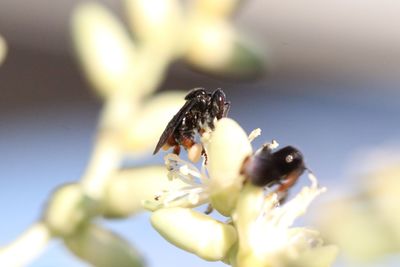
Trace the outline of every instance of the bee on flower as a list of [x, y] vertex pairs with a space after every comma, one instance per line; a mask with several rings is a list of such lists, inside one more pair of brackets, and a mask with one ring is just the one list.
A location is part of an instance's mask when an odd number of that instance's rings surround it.
[[[255, 130], [248, 136], [242, 128], [232, 119], [223, 117], [213, 121], [213, 130], [209, 127], [201, 133], [200, 142], [204, 157], [200, 168], [174, 154], [166, 154], [165, 161], [168, 172], [166, 179], [182, 181], [186, 186], [164, 191], [143, 202], [144, 206], [153, 212], [151, 221], [155, 229], [165, 238], [174, 245], [199, 256], [204, 259], [214, 261], [223, 261], [234, 266], [330, 266], [338, 252], [335, 246], [325, 246], [318, 232], [307, 228], [293, 227], [296, 218], [304, 214], [314, 198], [326, 190], [318, 185], [316, 177], [309, 171], [308, 176], [311, 184], [302, 188], [301, 192], [282, 205], [280, 192], [286, 192], [297, 180], [306, 168], [301, 153], [293, 147], [286, 147], [275, 152], [272, 151], [278, 146], [276, 141], [265, 145], [253, 154], [251, 141], [260, 134], [260, 129]], [[209, 204], [221, 214], [228, 218], [227, 222], [218, 221], [210, 216], [191, 209], [204, 204]], [[277, 185], [277, 189], [265, 191], [264, 186]], [[264, 169], [253, 165], [262, 160]], [[265, 180], [261, 180], [258, 174], [266, 172]], [[192, 151], [188, 147], [188, 155]]]

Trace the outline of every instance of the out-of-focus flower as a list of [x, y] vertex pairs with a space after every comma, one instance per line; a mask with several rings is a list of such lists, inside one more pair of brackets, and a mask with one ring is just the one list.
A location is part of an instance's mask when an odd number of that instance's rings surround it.
[[0, 37], [0, 64], [2, 63], [5, 58], [7, 50], [6, 42], [5, 41], [1, 35]]
[[184, 92], [172, 91], [159, 93], [144, 101], [140, 104], [136, 114], [130, 118], [123, 134], [122, 139], [126, 149], [129, 151], [142, 152], [153, 150], [156, 143], [164, 130], [168, 122], [184, 103]]
[[200, 1], [194, 1], [190, 13], [187, 35], [187, 48], [185, 51], [185, 59], [193, 66], [197, 69], [219, 76], [235, 78], [256, 76], [263, 72], [265, 66], [262, 54], [253, 44], [233, 27], [231, 20], [231, 16], [235, 12], [241, 1], [235, 0], [228, 0], [216, 1], [208, 0]]
[[[265, 195], [263, 188], [254, 186], [245, 180], [240, 172], [244, 159], [252, 153], [250, 140], [260, 133], [256, 130], [248, 137], [240, 126], [234, 120], [227, 118], [217, 121], [213, 132], [207, 132], [201, 139], [207, 154], [207, 166], [203, 163], [202, 170], [172, 154], [166, 155], [166, 162], [170, 180], [179, 179], [188, 185], [178, 190], [167, 190], [161, 193], [154, 199], [144, 202], [145, 207], [155, 211], [151, 218], [154, 228], [171, 243], [185, 250], [193, 253], [207, 260], [222, 260], [234, 266], [242, 267], [247, 266], [273, 266], [330, 266], [335, 258], [337, 250], [335, 246], [324, 246], [321, 238], [318, 232], [304, 228], [292, 227], [295, 219], [304, 213], [313, 199], [326, 189], [318, 186], [316, 178], [310, 174], [311, 186], [303, 187], [302, 191], [286, 204], [279, 206], [278, 196], [274, 193]], [[222, 214], [232, 219], [226, 223], [222, 223], [206, 215], [191, 210], [191, 208], [205, 203], [209, 203]]]
[[88, 224], [83, 226], [73, 235], [69, 236], [64, 239], [65, 244], [75, 255], [94, 266], [99, 267], [111, 267], [115, 266], [122, 267], [141, 267], [145, 266], [142, 258], [136, 250], [126, 241], [114, 233], [95, 224]]
[[94, 2], [80, 4], [76, 9], [72, 18], [72, 31], [75, 47], [84, 70], [96, 90], [102, 95], [107, 96], [121, 90], [135, 90], [139, 94], [142, 92], [136, 88], [133, 88], [132, 77], [136, 70], [135, 65], [136, 54], [134, 44], [127, 32], [117, 18], [110, 13], [107, 9]]
[[[96, 266], [142, 266], [141, 261], [126, 242], [91, 222], [96, 216], [125, 217], [142, 210], [139, 204], [142, 198], [157, 198], [154, 209], [170, 206], [190, 207], [209, 202], [222, 214], [230, 216], [234, 210], [244, 179], [239, 173], [240, 164], [251, 152], [251, 147], [243, 130], [233, 121], [225, 120], [214, 134], [215, 145], [203, 139], [210, 161], [208, 168], [210, 176], [172, 157], [166, 158], [171, 166], [182, 164], [180, 169], [170, 173], [174, 181], [161, 180], [164, 175], [158, 167], [122, 170], [122, 163], [127, 154], [147, 151], [153, 147], [167, 122], [183, 103], [183, 94], [175, 92], [165, 93], [150, 97], [162, 82], [168, 67], [174, 60], [182, 59], [203, 70], [220, 75], [248, 76], [261, 70], [261, 62], [252, 49], [243, 42], [228, 20], [238, 1], [225, 0], [220, 2], [206, 1], [195, 1], [194, 5], [186, 7], [179, 0], [125, 0], [133, 32], [132, 36], [115, 15], [100, 4], [93, 2], [82, 3], [74, 11], [71, 24], [73, 41], [83, 70], [97, 93], [103, 97], [104, 104], [99, 123], [99, 130], [92, 156], [80, 182], [60, 187], [51, 197], [40, 221], [18, 240], [0, 251], [0, 265], [18, 266], [31, 260], [41, 252], [49, 240], [54, 237], [63, 239], [68, 248], [82, 259]], [[224, 260], [237, 243], [236, 231], [232, 225], [218, 222], [204, 215], [179, 209], [170, 211], [186, 219], [191, 225], [195, 224], [215, 237], [212, 241], [204, 237], [201, 243], [190, 241], [181, 246], [209, 260]], [[166, 238], [179, 238], [158, 222], [157, 216], [164, 217], [171, 213], [161, 210], [154, 214], [153, 224], [163, 228]], [[6, 45], [0, 36], [0, 63], [4, 59]], [[227, 152], [228, 156], [221, 157], [219, 150]], [[33, 237], [39, 237], [38, 247]], [[225, 139], [230, 141], [220, 143], [218, 139]], [[197, 177], [201, 183], [196, 182], [193, 177]], [[33, 248], [28, 253], [24, 253], [28, 248]], [[231, 127], [234, 131], [226, 134]], [[197, 248], [190, 247], [197, 243]]]
[[165, 178], [168, 173], [164, 166], [147, 166], [149, 167], [133, 168], [119, 171], [110, 180], [106, 190], [105, 196], [102, 202], [102, 212], [107, 217], [127, 217], [143, 210], [142, 204], [142, 200], [147, 199], [151, 199], [162, 190], [166, 190], [170, 191], [177, 190], [187, 185], [179, 180], [169, 181]]
[[183, 37], [185, 24], [184, 9], [180, 0], [125, 0], [126, 9], [131, 28], [135, 33], [135, 37], [140, 44], [145, 44], [144, 49], [147, 49], [146, 46], [151, 47], [155, 57], [164, 56], [162, 57], [174, 58], [180, 55], [182, 47], [184, 47], [185, 41]]
[[94, 204], [91, 199], [85, 196], [80, 184], [69, 184], [62, 186], [55, 191], [50, 199], [43, 215], [43, 220], [54, 236], [59, 236], [64, 237], [72, 234], [76, 232], [78, 228], [88, 221], [91, 215], [95, 211], [90, 211], [93, 206], [94, 209]]
[[[393, 165], [381, 166], [361, 176], [358, 185], [359, 191], [353, 194], [341, 197], [324, 204], [324, 208], [317, 218], [322, 232], [326, 238], [340, 246], [344, 256], [351, 261], [375, 262], [389, 255], [400, 253], [400, 169], [398, 163], [394, 163]], [[375, 161], [377, 157], [381, 160], [385, 158], [379, 154], [373, 157]], [[366, 166], [374, 166], [373, 162], [367, 162]], [[392, 158], [388, 158], [386, 162], [393, 162]], [[356, 162], [360, 162], [359, 157]]]

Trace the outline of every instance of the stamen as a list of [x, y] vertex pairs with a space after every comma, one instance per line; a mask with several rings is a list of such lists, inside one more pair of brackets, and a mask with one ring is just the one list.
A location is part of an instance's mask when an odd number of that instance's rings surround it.
[[206, 173], [206, 167], [204, 161], [200, 172], [196, 166], [179, 158], [180, 157], [174, 154], [169, 154], [164, 157], [168, 172], [168, 177], [170, 180], [175, 179], [179, 179], [187, 185], [189, 185], [176, 190], [166, 191], [165, 190], [155, 195], [154, 201], [147, 201], [143, 204], [150, 209], [154, 210], [165, 207], [192, 207], [207, 203], [209, 200], [208, 181], [209, 179]]
[[200, 172], [197, 167], [192, 164], [181, 159], [177, 155], [173, 154], [167, 154], [164, 159], [165, 159], [165, 163], [169, 171], [168, 176], [171, 179], [178, 178], [185, 182], [190, 183], [188, 184], [193, 184], [194, 180], [193, 176], [194, 177], [198, 178], [202, 184], [208, 183], [208, 177], [203, 169], [204, 163], [203, 161], [202, 171]]
[[256, 129], [255, 129], [250, 133], [248, 137], [249, 141], [250, 142], [251, 142], [256, 138], [261, 135], [261, 130], [262, 129], [258, 128]]

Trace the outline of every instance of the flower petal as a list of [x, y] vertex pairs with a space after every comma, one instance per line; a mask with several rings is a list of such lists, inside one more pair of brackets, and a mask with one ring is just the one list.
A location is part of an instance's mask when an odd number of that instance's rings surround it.
[[252, 149], [247, 135], [244, 131], [234, 120], [227, 118], [223, 118], [216, 123], [215, 129], [211, 136], [209, 143], [205, 143], [208, 155], [208, 169], [210, 177], [210, 190], [212, 203], [213, 207], [225, 216], [229, 216], [235, 206], [238, 195], [243, 185], [244, 177], [240, 175], [240, 171], [245, 158], [252, 154]]
[[94, 224], [90, 224], [80, 229], [80, 231], [74, 235], [66, 238], [64, 240], [65, 245], [78, 257], [96, 267], [111, 267], [115, 266], [122, 267], [140, 267], [144, 266], [143, 259], [135, 249], [126, 241], [119, 236], [106, 229]]
[[222, 68], [230, 59], [233, 54], [234, 48], [235, 32], [229, 22], [223, 19], [216, 19], [202, 18], [202, 17], [193, 21], [189, 33], [189, 46], [187, 51], [186, 58], [193, 65], [206, 70], [213, 71]]
[[189, 252], [193, 253], [206, 260], [213, 261], [223, 260], [227, 256], [229, 251], [237, 239], [235, 230], [233, 226], [219, 222], [204, 214], [185, 208], [166, 208], [154, 212], [151, 217], [151, 222], [154, 228], [167, 240], [176, 246]]
[[107, 217], [123, 217], [128, 216], [143, 210], [142, 203], [145, 200], [153, 200], [162, 190], [176, 190], [187, 185], [179, 180], [168, 181], [167, 176], [167, 171], [164, 166], [153, 166], [151, 167], [147, 167], [124, 170], [117, 173], [110, 181], [105, 194], [104, 201], [105, 209], [103, 214]]
[[230, 16], [235, 10], [240, 2], [240, 0], [221, 0], [217, 1], [213, 0], [196, 0], [194, 4], [194, 12], [199, 13], [200, 13], [205, 16], [209, 16], [221, 18], [226, 18]]
[[144, 45], [157, 46], [157, 53], [164, 53], [163, 52], [170, 53], [175, 51], [182, 38], [183, 18], [183, 12], [180, 1], [176, 0], [125, 0], [129, 20], [136, 37]]
[[139, 112], [132, 120], [129, 124], [129, 128], [127, 129], [124, 143], [127, 150], [134, 152], [142, 152], [154, 149], [154, 147], [168, 123], [184, 103], [184, 93], [176, 91], [164, 93], [158, 94], [145, 103], [143, 105]]
[[291, 228], [295, 219], [303, 214], [313, 199], [325, 190], [325, 188], [320, 188], [315, 177], [310, 174], [311, 186], [302, 188], [302, 191], [287, 203], [281, 206], [278, 206], [279, 201], [277, 195], [273, 193], [265, 196], [262, 188], [247, 183], [240, 194], [235, 212], [232, 217], [238, 232], [239, 241], [240, 239], [237, 257], [237, 265], [258, 267], [269, 266], [288, 266], [284, 264], [289, 262], [296, 263], [302, 254], [322, 245], [322, 240], [318, 232], [303, 228]]
[[84, 194], [80, 184], [68, 184], [62, 186], [55, 191], [49, 201], [43, 216], [44, 221], [54, 235], [63, 236], [67, 236], [73, 234], [82, 224], [88, 220], [90, 213], [91, 201]]
[[186, 54], [186, 59], [193, 67], [205, 72], [219, 76], [230, 78], [246, 78], [259, 76], [265, 72], [265, 68], [264, 55], [256, 46], [243, 36], [240, 35], [234, 30], [229, 22], [223, 19], [213, 19], [200, 17], [192, 22], [191, 31], [188, 39], [189, 43]]
[[[135, 51], [133, 43], [125, 29], [121, 25], [119, 20], [115, 17], [103, 6], [95, 2], [90, 2], [79, 5], [73, 14], [72, 21], [72, 33], [75, 46], [83, 67], [97, 91], [103, 96], [107, 96], [117, 90], [128, 90], [137, 89], [132, 86], [132, 75], [135, 69]], [[142, 92], [135, 92], [140, 95]]]

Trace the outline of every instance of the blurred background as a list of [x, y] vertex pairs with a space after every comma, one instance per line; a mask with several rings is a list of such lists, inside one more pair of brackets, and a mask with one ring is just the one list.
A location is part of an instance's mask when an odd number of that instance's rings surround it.
[[[179, 61], [172, 66], [160, 90], [177, 89], [186, 90], [200, 86], [212, 89], [222, 87], [232, 104], [230, 116], [238, 121], [247, 131], [260, 127], [264, 133], [254, 142], [255, 146], [276, 138], [282, 145], [291, 144], [301, 148], [310, 167], [329, 190], [323, 197], [327, 204], [339, 195], [355, 192], [364, 186], [355, 178], [375, 165], [384, 166], [388, 161], [381, 155], [390, 155], [391, 164], [399, 158], [400, 128], [400, 35], [398, 29], [400, 25], [400, 2], [392, 0], [375, 1], [371, 0], [316, 0], [280, 1], [253, 0], [244, 2], [234, 20], [237, 27], [254, 39], [264, 53], [269, 66], [269, 72], [257, 79], [244, 81], [225, 80], [194, 72]], [[0, 0], [0, 33], [8, 43], [8, 55], [0, 70], [0, 164], [1, 168], [0, 189], [0, 244], [5, 244], [16, 237], [38, 218], [48, 196], [58, 185], [79, 179], [90, 155], [102, 102], [94, 94], [80, 69], [71, 44], [69, 21], [72, 10], [81, 0], [60, 1], [37, 0], [29, 2]], [[150, 227], [147, 213], [132, 219], [107, 221], [103, 222], [132, 241], [144, 255], [150, 266], [199, 266], [223, 266], [223, 263], [207, 263], [195, 256], [181, 251], [169, 244]], [[43, 255], [29, 266], [34, 267], [59, 266], [87, 266], [73, 257], [58, 241], [53, 241]], [[350, 262], [342, 256], [335, 266], [397, 266], [400, 261], [394, 250], [389, 255], [363, 263]], [[115, 0], [101, 1], [124, 20], [122, 2]], [[149, 153], [146, 163], [162, 163], [161, 156], [151, 157]], [[376, 149], [382, 152], [374, 158]], [[315, 215], [324, 216], [316, 210]]]

